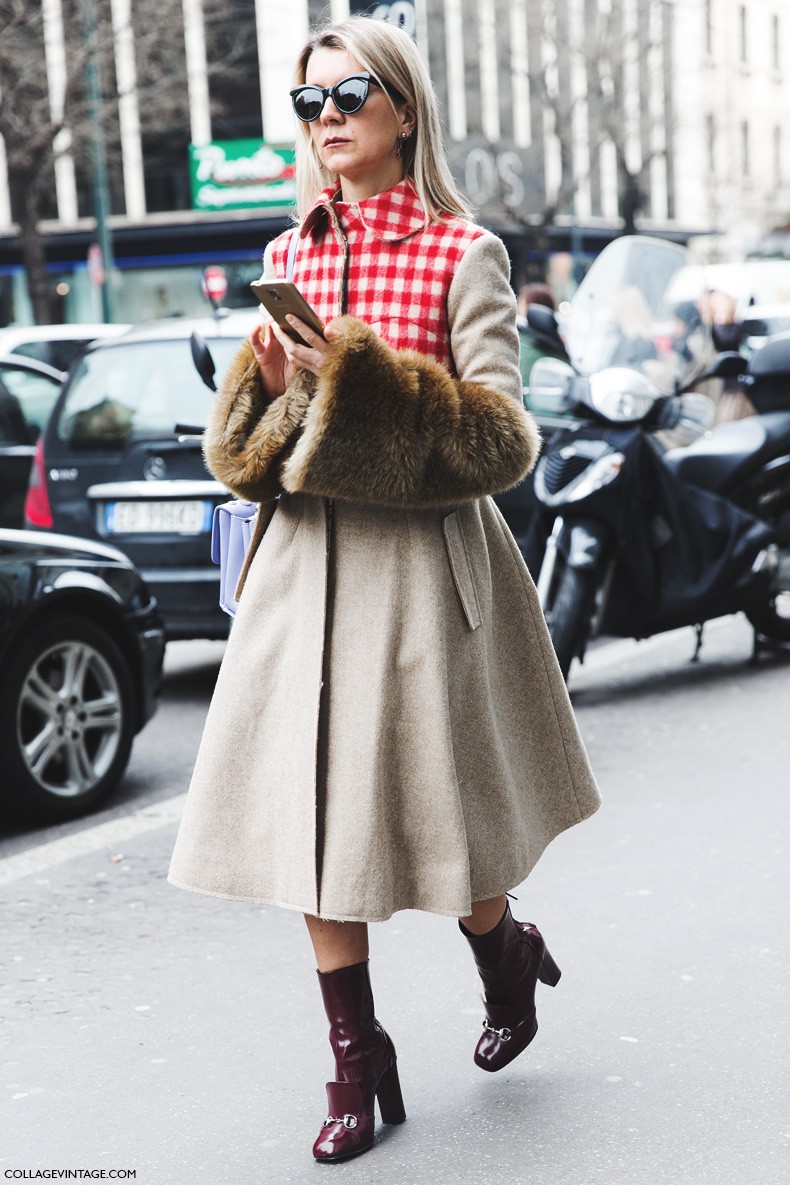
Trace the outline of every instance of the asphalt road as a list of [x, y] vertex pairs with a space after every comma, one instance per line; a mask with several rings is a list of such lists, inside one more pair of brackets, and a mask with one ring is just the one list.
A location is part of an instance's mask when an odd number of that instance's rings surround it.
[[221, 650], [217, 644], [180, 644], [169, 649], [166, 704], [136, 745], [128, 777], [113, 802], [99, 814], [64, 827], [0, 836], [0, 893], [3, 904], [0, 990], [0, 1181], [12, 1171], [134, 1169], [139, 1185], [273, 1185], [314, 1182], [323, 1174], [351, 1182], [590, 1185], [786, 1185], [790, 1178], [788, 990], [788, 825], [790, 821], [790, 657], [770, 657], [751, 663], [749, 630], [741, 620], [713, 627], [700, 664], [692, 665], [690, 632], [642, 644], [605, 645], [572, 680], [574, 702], [605, 799], [601, 812], [554, 843], [518, 896], [515, 915], [539, 924], [564, 975], [556, 989], [539, 988], [540, 1031], [532, 1046], [504, 1072], [487, 1076], [470, 1061], [483, 1012], [469, 954], [452, 921], [408, 912], [372, 929], [372, 968], [379, 1015], [396, 1041], [408, 1119], [402, 1128], [383, 1129], [374, 1151], [345, 1165], [316, 1166], [309, 1151], [324, 1113], [323, 1085], [332, 1069], [304, 924], [297, 914], [201, 897], [174, 889], [164, 882], [181, 802]]

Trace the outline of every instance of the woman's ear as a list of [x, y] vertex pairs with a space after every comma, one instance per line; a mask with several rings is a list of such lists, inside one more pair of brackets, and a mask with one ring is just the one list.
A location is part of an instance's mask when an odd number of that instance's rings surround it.
[[416, 129], [416, 123], [417, 119], [416, 112], [410, 105], [406, 104], [403, 108], [400, 114], [400, 132], [411, 136]]

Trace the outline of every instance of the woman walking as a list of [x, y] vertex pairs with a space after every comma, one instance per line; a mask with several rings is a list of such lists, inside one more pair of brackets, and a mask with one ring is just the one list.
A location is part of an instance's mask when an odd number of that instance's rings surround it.
[[487, 1018], [473, 1058], [483, 1070], [498, 1071], [528, 1046], [537, 1029], [534, 998], [537, 980], [556, 985], [560, 974], [535, 926], [513, 920], [504, 894], [525, 878], [552, 837], [595, 812], [598, 796], [531, 580], [491, 495], [521, 480], [536, 460], [539, 434], [522, 404], [514, 301], [505, 249], [497, 238], [471, 222], [446, 165], [431, 79], [411, 38], [385, 22], [353, 17], [312, 37], [299, 58], [292, 103], [301, 127], [297, 153], [300, 225], [269, 244], [264, 259], [266, 277], [292, 277], [327, 328], [324, 339], [294, 320], [305, 344], [297, 344], [275, 324], [256, 332], [237, 356], [216, 399], [204, 440], [207, 465], [230, 489], [262, 506], [242, 581], [244, 589], [210, 709], [170, 869], [171, 883], [200, 893], [301, 910], [313, 944], [336, 1069], [314, 1157], [334, 1161], [366, 1151], [374, 1141], [374, 1098], [386, 1123], [404, 1120], [394, 1045], [375, 1017], [368, 967], [368, 924], [416, 908], [458, 918], [483, 982]]

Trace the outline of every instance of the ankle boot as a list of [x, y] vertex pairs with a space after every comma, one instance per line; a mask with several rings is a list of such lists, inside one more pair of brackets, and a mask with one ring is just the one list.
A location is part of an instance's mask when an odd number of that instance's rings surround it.
[[486, 1017], [483, 1023], [484, 1030], [475, 1050], [474, 1061], [482, 1069], [493, 1072], [503, 1068], [522, 1052], [533, 1039], [538, 1029], [534, 997], [538, 979], [551, 986], [556, 986], [561, 974], [546, 948], [541, 934], [533, 924], [514, 921], [508, 903], [502, 918], [494, 929], [483, 935], [473, 935], [459, 922], [460, 929], [470, 944], [483, 985]]
[[368, 1150], [374, 1142], [374, 1098], [378, 1099], [382, 1122], [390, 1124], [403, 1123], [405, 1116], [398, 1076], [396, 1053], [391, 1040], [374, 1016], [374, 1005], [367, 961], [327, 973], [317, 972], [330, 1030], [329, 1036], [336, 1062], [336, 1081], [327, 1083], [328, 1115], [313, 1148], [313, 1156], [320, 1161], [333, 1161], [350, 1158]]

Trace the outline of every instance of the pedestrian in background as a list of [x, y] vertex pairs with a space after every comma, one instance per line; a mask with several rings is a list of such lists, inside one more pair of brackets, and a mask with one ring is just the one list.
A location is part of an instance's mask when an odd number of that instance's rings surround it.
[[[742, 319], [737, 316], [737, 301], [730, 293], [713, 289], [704, 294], [703, 307], [707, 308], [712, 330], [714, 345], [719, 352], [738, 352], [742, 350], [746, 334]], [[736, 378], [723, 380], [717, 402], [715, 424], [729, 422], [753, 416], [756, 410], [745, 391]]]
[[[296, 320], [301, 346], [271, 323], [242, 347], [222, 385], [206, 430], [205, 453], [210, 470], [240, 496], [263, 503], [240, 604], [216, 686], [171, 865], [171, 883], [211, 895], [303, 911], [313, 944], [335, 1060], [335, 1080], [327, 1085], [328, 1115], [312, 1150], [318, 1160], [337, 1160], [365, 1151], [373, 1144], [375, 1096], [385, 1123], [405, 1119], [393, 1043], [375, 1018], [368, 966], [368, 925], [408, 908], [457, 917], [483, 979], [487, 1015], [474, 1060], [490, 1072], [506, 1066], [535, 1036], [535, 982], [556, 983], [560, 974], [535, 926], [513, 920], [504, 894], [525, 878], [552, 837], [593, 813], [599, 798], [532, 584], [512, 538], [488, 495], [520, 480], [536, 459], [538, 434], [521, 401], [515, 309], [505, 248], [496, 237], [471, 222], [446, 165], [435, 98], [425, 64], [411, 38], [386, 22], [356, 17], [313, 36], [299, 57], [293, 103], [303, 134], [298, 137], [299, 223], [265, 250], [265, 276], [284, 277], [292, 251], [294, 280], [326, 326], [324, 339]], [[267, 1011], [299, 1035], [299, 1023], [286, 1001], [272, 1001]]]
[[[567, 353], [558, 349], [556, 342], [529, 325], [527, 318], [527, 311], [530, 304], [539, 305], [556, 312], [556, 302], [549, 284], [535, 282], [523, 285], [519, 291], [517, 305], [517, 326], [519, 334], [520, 349], [519, 362], [523, 386], [528, 389], [531, 372], [535, 362], [542, 358], [549, 357], [568, 362]], [[527, 407], [531, 405], [527, 396]]]
[[[556, 313], [556, 302], [549, 284], [533, 282], [522, 286], [518, 294], [516, 323], [519, 335], [519, 362], [525, 408], [534, 413], [549, 413], [556, 417], [556, 409], [544, 407], [528, 390], [534, 363], [543, 358], [553, 358], [568, 363], [568, 355], [557, 340], [530, 325], [527, 319], [527, 311], [530, 305], [537, 305]], [[531, 573], [537, 574], [540, 569], [548, 535], [548, 524], [544, 518], [543, 507], [534, 494], [533, 474], [529, 476], [516, 487], [497, 496], [496, 503], [505, 515], [509, 526], [517, 541], [519, 549]], [[548, 429], [543, 424], [544, 444], [554, 435], [554, 430]]]

